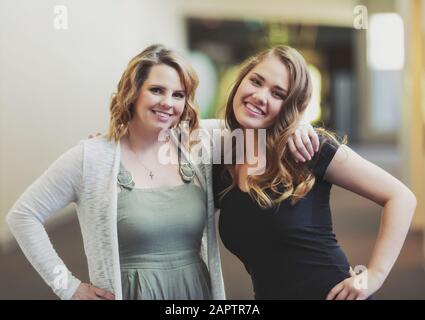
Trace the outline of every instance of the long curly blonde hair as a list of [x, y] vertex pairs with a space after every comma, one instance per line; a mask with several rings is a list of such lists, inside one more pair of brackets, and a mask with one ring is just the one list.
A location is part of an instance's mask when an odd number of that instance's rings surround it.
[[[315, 182], [315, 177], [309, 167], [304, 164], [297, 164], [290, 154], [287, 145], [288, 139], [295, 131], [301, 116], [310, 101], [312, 92], [312, 83], [306, 62], [300, 53], [291, 47], [283, 45], [279, 45], [262, 52], [244, 62], [230, 93], [225, 108], [225, 121], [228, 129], [233, 130], [241, 127], [234, 114], [233, 101], [237, 91], [242, 81], [254, 67], [269, 56], [275, 56], [286, 66], [289, 72], [289, 88], [287, 97], [283, 102], [282, 108], [273, 125], [267, 129], [266, 142], [266, 166], [265, 171], [262, 175], [248, 176], [247, 181], [248, 192], [261, 208], [267, 209], [278, 206], [284, 200], [290, 198], [292, 205], [297, 202], [310, 191]], [[221, 199], [232, 189], [236, 187], [235, 174], [235, 164], [224, 165], [232, 179], [232, 184], [221, 192]], [[321, 134], [332, 138], [332, 134], [322, 128]]]
[[132, 119], [134, 112], [134, 105], [139, 95], [140, 89], [148, 76], [152, 66], [164, 64], [169, 66], [176, 70], [179, 75], [184, 87], [186, 94], [186, 103], [182, 114], [178, 124], [182, 121], [188, 121], [189, 127], [189, 132], [198, 128], [199, 124], [197, 108], [195, 101], [195, 94], [199, 81], [196, 72], [187, 61], [176, 52], [158, 44], [149, 46], [139, 54], [131, 59], [118, 84], [117, 92], [113, 94], [110, 105], [110, 122], [107, 137], [111, 140], [118, 141], [128, 132], [128, 123]]

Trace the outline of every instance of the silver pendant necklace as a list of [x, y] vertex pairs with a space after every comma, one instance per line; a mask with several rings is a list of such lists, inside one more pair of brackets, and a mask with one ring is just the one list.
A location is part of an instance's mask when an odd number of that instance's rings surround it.
[[142, 166], [148, 171], [149, 171], [149, 175], [151, 179], [152, 181], [154, 176], [154, 175], [152, 171], [153, 170], [151, 170], [144, 165], [138, 157], [137, 158]]
[[143, 168], [149, 172], [150, 179], [153, 180], [154, 175], [151, 169], [144, 165], [140, 158], [140, 156], [135, 153], [137, 152], [134, 152], [131, 142], [128, 136], [128, 141], [130, 150], [135, 156], [138, 161], [143, 167]]

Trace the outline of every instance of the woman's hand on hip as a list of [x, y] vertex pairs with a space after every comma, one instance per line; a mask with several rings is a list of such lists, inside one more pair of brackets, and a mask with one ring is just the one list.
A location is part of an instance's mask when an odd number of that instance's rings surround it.
[[333, 288], [331, 290], [327, 296], [325, 300], [365, 300], [371, 295], [377, 291], [382, 285], [382, 281], [372, 270], [366, 271], [356, 275], [351, 269], [350, 271], [351, 277], [346, 279], [339, 283]]
[[115, 298], [114, 294], [104, 289], [101, 289], [89, 284], [85, 283], [81, 283], [80, 285], [74, 294], [72, 298], [72, 300], [115, 300]]

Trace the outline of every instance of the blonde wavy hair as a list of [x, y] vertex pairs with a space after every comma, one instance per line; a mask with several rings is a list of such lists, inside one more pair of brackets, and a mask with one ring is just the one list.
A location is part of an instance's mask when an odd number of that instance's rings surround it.
[[[305, 164], [297, 164], [291, 155], [287, 146], [288, 138], [294, 134], [302, 114], [305, 110], [311, 98], [312, 90], [312, 83], [306, 62], [300, 53], [291, 47], [283, 45], [279, 45], [262, 52], [250, 58], [244, 62], [229, 95], [225, 108], [225, 121], [228, 129], [233, 130], [241, 127], [235, 116], [233, 108], [233, 100], [242, 81], [252, 69], [269, 56], [275, 56], [286, 66], [289, 72], [289, 82], [288, 94], [283, 103], [282, 108], [273, 125], [267, 129], [266, 142], [266, 168], [264, 173], [260, 175], [248, 176], [247, 182], [249, 195], [264, 209], [278, 207], [281, 202], [289, 198], [292, 204], [296, 203], [311, 190], [315, 182], [315, 177], [309, 167]], [[232, 184], [221, 192], [221, 200], [227, 192], [236, 187], [235, 174], [235, 164], [225, 165], [225, 169], [231, 174]], [[335, 141], [334, 135], [326, 130], [318, 129], [320, 134]]]
[[134, 114], [134, 105], [139, 95], [140, 89], [148, 76], [152, 66], [164, 64], [169, 66], [176, 70], [180, 77], [186, 93], [186, 100], [185, 107], [177, 126], [183, 121], [189, 121], [189, 131], [197, 129], [199, 125], [197, 106], [195, 102], [195, 94], [199, 81], [196, 72], [187, 61], [176, 52], [167, 48], [162, 45], [156, 44], [148, 47], [140, 53], [131, 59], [118, 84], [117, 92], [113, 94], [110, 105], [110, 122], [107, 137], [111, 140], [118, 141], [128, 132], [128, 124]]

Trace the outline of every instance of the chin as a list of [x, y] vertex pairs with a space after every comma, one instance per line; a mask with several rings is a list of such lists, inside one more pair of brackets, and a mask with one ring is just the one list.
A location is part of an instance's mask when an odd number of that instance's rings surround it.
[[173, 125], [172, 123], [167, 123], [169, 124], [159, 124], [154, 127], [159, 131], [162, 130], [170, 129]]
[[236, 119], [239, 124], [240, 124], [241, 128], [246, 129], [257, 129], [264, 128], [264, 124], [263, 121], [257, 119], [253, 119], [249, 117], [243, 116], [236, 116]]
[[171, 122], [170, 124], [158, 123], [151, 123], [145, 128], [148, 129], [149, 127], [149, 130], [156, 131], [160, 132], [162, 130], [167, 129], [171, 127]]

